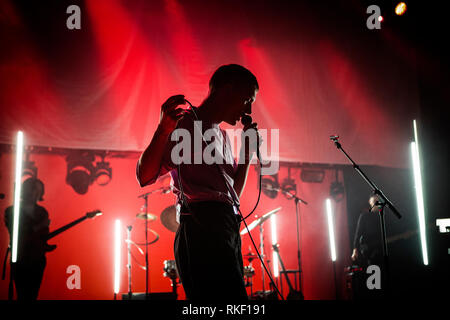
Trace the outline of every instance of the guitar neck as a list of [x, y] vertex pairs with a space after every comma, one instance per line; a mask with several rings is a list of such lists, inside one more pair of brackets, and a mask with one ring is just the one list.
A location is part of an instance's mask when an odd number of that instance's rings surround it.
[[82, 216], [84, 217], [79, 218], [68, 224], [48, 234], [46, 238], [48, 240], [63, 232], [72, 227], [78, 224], [83, 221], [88, 217], [86, 216]]

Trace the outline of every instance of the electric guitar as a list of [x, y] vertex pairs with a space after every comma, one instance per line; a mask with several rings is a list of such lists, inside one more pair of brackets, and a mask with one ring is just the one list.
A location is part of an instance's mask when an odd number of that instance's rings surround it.
[[274, 251], [276, 252], [280, 262], [281, 267], [287, 283], [289, 287], [289, 294], [288, 294], [286, 299], [289, 300], [304, 300], [304, 297], [301, 291], [297, 290], [294, 289], [286, 272], [286, 270], [283, 262], [279, 253], [278, 244], [273, 244], [272, 246]]
[[[358, 258], [354, 262], [357, 266], [365, 268], [368, 266], [369, 257], [363, 252], [367, 252], [368, 249], [377, 245], [381, 245], [381, 239], [380, 242], [374, 243], [375, 242], [364, 243], [360, 243], [360, 247], [358, 251]], [[416, 230], [411, 230], [398, 234], [391, 236], [386, 238], [386, 244], [392, 244], [400, 240], [407, 240], [412, 237], [420, 233], [420, 229], [414, 229]], [[430, 223], [426, 225], [426, 229], [430, 229], [436, 227], [434, 223]]]
[[56, 236], [70, 228], [80, 223], [86, 219], [88, 218], [90, 219], [103, 214], [100, 210], [95, 210], [93, 211], [87, 212], [84, 216], [75, 220], [56, 230], [48, 234], [45, 239], [48, 240]]

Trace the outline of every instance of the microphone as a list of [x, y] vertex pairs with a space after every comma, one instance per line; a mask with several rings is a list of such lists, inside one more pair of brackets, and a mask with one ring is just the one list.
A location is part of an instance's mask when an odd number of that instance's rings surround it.
[[[241, 123], [245, 126], [243, 127], [250, 125], [253, 121], [251, 116], [247, 114], [244, 114], [241, 118]], [[257, 146], [256, 155], [260, 162], [261, 162], [261, 158], [259, 150], [259, 136], [257, 128], [254, 128], [256, 132], [257, 136]]]
[[249, 125], [253, 122], [252, 117], [246, 114], [244, 114], [241, 118], [241, 123], [245, 126]]
[[330, 140], [334, 141], [335, 142], [339, 139], [339, 135], [332, 135], [331, 137], [330, 135]]

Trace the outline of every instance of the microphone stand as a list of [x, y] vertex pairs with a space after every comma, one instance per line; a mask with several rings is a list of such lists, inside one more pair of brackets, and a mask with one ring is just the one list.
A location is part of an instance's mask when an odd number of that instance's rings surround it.
[[300, 202], [306, 205], [308, 204], [307, 202], [298, 197], [294, 194], [286, 190], [281, 189], [280, 191], [285, 194], [289, 196], [294, 200], [295, 204], [296, 213], [297, 245], [297, 256], [298, 260], [299, 284], [299, 290], [302, 291], [302, 278], [301, 271], [302, 273], [301, 262], [300, 239], [300, 213], [299, 204]]
[[259, 227], [260, 231], [260, 248], [262, 260], [261, 262], [262, 278], [262, 293], [264, 296], [265, 292], [265, 278], [263, 266], [263, 261], [265, 257], [264, 252], [264, 236], [263, 223], [261, 223]]
[[388, 296], [390, 292], [389, 275], [389, 264], [387, 243], [385, 221], [384, 209], [386, 205], [387, 205], [393, 214], [399, 219], [402, 217], [401, 215], [392, 203], [376, 185], [371, 181], [354, 161], [350, 157], [343, 149], [340, 143], [338, 142], [339, 136], [330, 136], [330, 140], [332, 140], [338, 149], [342, 151], [349, 161], [352, 163], [353, 167], [367, 183], [373, 189], [373, 193], [381, 197], [382, 201], [378, 203], [379, 208], [379, 212], [381, 233], [383, 253], [383, 260], [384, 268], [386, 275], [385, 280], [386, 288], [386, 292]]
[[145, 282], [146, 286], [145, 296], [145, 300], [148, 300], [149, 296], [149, 290], [148, 281], [149, 277], [148, 256], [148, 196], [153, 193], [159, 191], [163, 191], [166, 189], [163, 187], [160, 188], [156, 189], [141, 195], [137, 197], [139, 198], [143, 198], [144, 200], [145, 214], [145, 262], [146, 266], [145, 268], [146, 274], [145, 278], [146, 278]]
[[148, 259], [148, 218], [148, 195], [151, 193], [148, 193], [144, 195], [145, 207], [145, 254], [146, 274], [145, 279], [146, 277], [146, 283], [145, 300], [148, 300], [149, 295], [148, 284], [149, 273], [149, 269], [148, 264], [149, 266]]
[[290, 197], [288, 200], [293, 199], [295, 203], [296, 215], [297, 248], [298, 268], [299, 277], [298, 284], [299, 291], [302, 291], [302, 278], [301, 271], [302, 273], [301, 262], [300, 239], [300, 214], [299, 203], [304, 203], [302, 204], [308, 205], [308, 203], [294, 194], [289, 191], [275, 187], [273, 187], [270, 185], [265, 185], [266, 189], [271, 190], [277, 191], [281, 192]]

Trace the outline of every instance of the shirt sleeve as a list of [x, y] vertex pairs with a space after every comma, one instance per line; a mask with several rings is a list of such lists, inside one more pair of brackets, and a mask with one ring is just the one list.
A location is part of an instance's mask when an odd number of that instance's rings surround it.
[[355, 235], [353, 243], [353, 248], [359, 248], [360, 244], [360, 237], [362, 236], [363, 222], [362, 223], [363, 218], [363, 214], [360, 214], [358, 220]]

